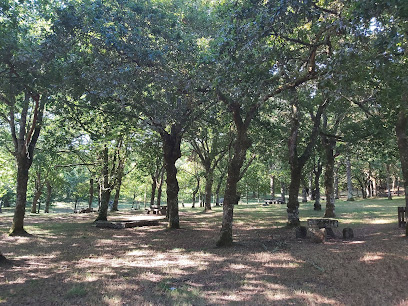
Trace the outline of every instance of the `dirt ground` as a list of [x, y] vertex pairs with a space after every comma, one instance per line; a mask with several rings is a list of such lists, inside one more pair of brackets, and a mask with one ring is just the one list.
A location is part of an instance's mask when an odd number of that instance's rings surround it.
[[[215, 248], [220, 226], [221, 210], [205, 213], [197, 211], [181, 211], [181, 230], [168, 230], [164, 221], [157, 226], [122, 229], [108, 229], [96, 228], [92, 222], [95, 214], [60, 214], [53, 216], [27, 216], [26, 227], [33, 237], [9, 237], [6, 232], [11, 223], [11, 216], [0, 217], [1, 242], [0, 249], [14, 264], [0, 266], [0, 305], [241, 305], [408, 305], [408, 240], [396, 223], [374, 223], [354, 226], [355, 239], [346, 242], [339, 238], [329, 240], [322, 244], [316, 244], [308, 240], [297, 240], [293, 230], [277, 226], [272, 217], [257, 221], [238, 216], [234, 229], [235, 244], [228, 248]], [[121, 212], [110, 218], [132, 220], [144, 217], [138, 214]], [[341, 237], [341, 228], [336, 230], [337, 237]]]

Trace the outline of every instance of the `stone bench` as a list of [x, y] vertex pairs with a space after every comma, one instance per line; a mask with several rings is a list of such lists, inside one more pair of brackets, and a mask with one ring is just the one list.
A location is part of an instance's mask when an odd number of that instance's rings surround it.
[[322, 228], [326, 229], [326, 233], [328, 237], [334, 238], [336, 237], [334, 232], [332, 228], [337, 228], [338, 226], [338, 220], [334, 219], [324, 218], [317, 218], [315, 219], [307, 219], [307, 223], [309, 228], [312, 229], [322, 229]]

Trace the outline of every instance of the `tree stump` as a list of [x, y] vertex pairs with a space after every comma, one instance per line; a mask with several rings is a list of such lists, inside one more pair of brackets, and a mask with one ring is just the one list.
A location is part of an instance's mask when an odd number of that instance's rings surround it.
[[326, 230], [325, 228], [317, 229], [311, 228], [310, 230], [309, 228], [310, 238], [311, 236], [311, 241], [315, 243], [324, 243], [326, 239]]
[[354, 234], [352, 229], [350, 228], [344, 228], [343, 231], [343, 239], [348, 240], [349, 240], [354, 238]]
[[295, 229], [296, 237], [298, 239], [305, 239], [307, 236], [307, 228], [304, 226], [300, 226]]

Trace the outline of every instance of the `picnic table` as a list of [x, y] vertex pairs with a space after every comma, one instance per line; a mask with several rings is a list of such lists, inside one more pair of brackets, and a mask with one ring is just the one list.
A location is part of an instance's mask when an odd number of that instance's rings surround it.
[[265, 204], [263, 205], [267, 206], [265, 205], [276, 204], [286, 204], [280, 199], [265, 199]]
[[151, 205], [153, 206], [146, 207], [145, 210], [147, 214], [151, 214], [149, 213], [152, 212], [152, 214], [156, 214], [165, 215], [167, 214], [167, 206]]

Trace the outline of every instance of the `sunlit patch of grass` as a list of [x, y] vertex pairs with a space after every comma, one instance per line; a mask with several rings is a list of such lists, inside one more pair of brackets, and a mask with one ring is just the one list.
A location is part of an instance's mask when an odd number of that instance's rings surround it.
[[364, 256], [360, 258], [360, 261], [363, 262], [368, 263], [372, 263], [379, 260], [383, 259], [385, 254], [381, 253], [375, 253], [367, 252]]

